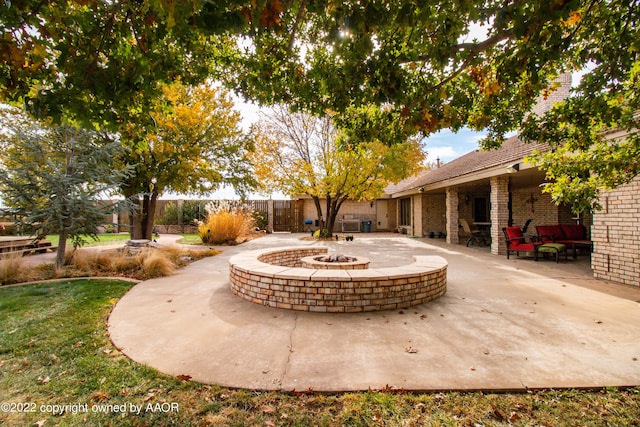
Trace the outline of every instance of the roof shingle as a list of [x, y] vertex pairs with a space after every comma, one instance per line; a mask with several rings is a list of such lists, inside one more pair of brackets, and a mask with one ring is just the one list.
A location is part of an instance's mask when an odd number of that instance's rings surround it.
[[402, 181], [397, 184], [386, 187], [386, 193], [391, 195], [397, 193], [444, 181], [487, 169], [496, 166], [514, 163], [531, 154], [533, 150], [543, 151], [547, 151], [551, 148], [548, 144], [534, 143], [526, 143], [518, 138], [517, 135], [504, 141], [501, 147], [497, 149], [488, 151], [478, 150], [468, 153], [436, 169], [427, 170], [418, 175]]

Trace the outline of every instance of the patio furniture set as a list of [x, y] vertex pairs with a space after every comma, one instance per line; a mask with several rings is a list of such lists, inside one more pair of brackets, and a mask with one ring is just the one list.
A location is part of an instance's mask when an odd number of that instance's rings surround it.
[[572, 250], [573, 259], [576, 259], [578, 251], [588, 250], [590, 253], [593, 245], [591, 240], [587, 238], [586, 227], [580, 224], [560, 224], [558, 225], [548, 225], [536, 226], [537, 236], [525, 237], [522, 229], [518, 226], [507, 227], [502, 229], [507, 243], [507, 258], [509, 259], [511, 253], [515, 252], [518, 257], [520, 252], [533, 252], [534, 256], [534, 260], [538, 260], [540, 254], [545, 255], [553, 255], [558, 263], [562, 253], [567, 260], [567, 253], [568, 249]]

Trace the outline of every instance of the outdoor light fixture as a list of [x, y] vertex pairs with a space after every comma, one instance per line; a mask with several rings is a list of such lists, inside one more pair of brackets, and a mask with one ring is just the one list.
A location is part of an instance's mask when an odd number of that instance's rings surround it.
[[425, 190], [424, 187], [420, 187], [419, 190], [420, 193], [424, 193]]
[[508, 167], [507, 168], [507, 173], [515, 173], [519, 171], [520, 167], [519, 163], [514, 163], [516, 164], [513, 164]]

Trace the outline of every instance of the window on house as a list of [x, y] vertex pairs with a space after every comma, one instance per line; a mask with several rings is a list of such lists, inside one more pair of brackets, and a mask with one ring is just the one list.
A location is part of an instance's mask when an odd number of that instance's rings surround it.
[[404, 198], [400, 200], [400, 211], [399, 226], [406, 226], [411, 225], [411, 198]]

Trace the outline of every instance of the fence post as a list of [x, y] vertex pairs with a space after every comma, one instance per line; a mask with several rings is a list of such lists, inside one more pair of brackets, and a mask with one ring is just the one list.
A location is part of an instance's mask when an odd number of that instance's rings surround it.
[[268, 225], [267, 230], [269, 233], [273, 233], [274, 229], [274, 200], [270, 198], [268, 201], [267, 206]]

